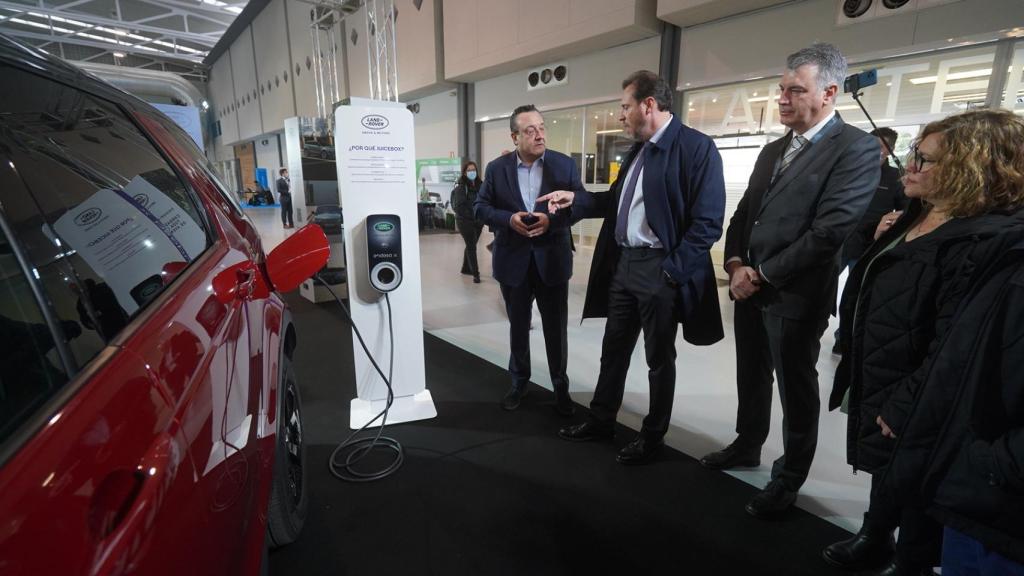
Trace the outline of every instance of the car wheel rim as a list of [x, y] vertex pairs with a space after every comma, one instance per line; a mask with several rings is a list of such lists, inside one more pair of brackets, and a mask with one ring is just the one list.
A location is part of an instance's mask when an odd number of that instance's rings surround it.
[[289, 379], [287, 386], [285, 398], [284, 431], [284, 445], [286, 452], [287, 464], [287, 479], [289, 495], [293, 500], [295, 506], [299, 505], [302, 495], [302, 481], [303, 469], [302, 446], [302, 427], [300, 410], [297, 391], [295, 383]]

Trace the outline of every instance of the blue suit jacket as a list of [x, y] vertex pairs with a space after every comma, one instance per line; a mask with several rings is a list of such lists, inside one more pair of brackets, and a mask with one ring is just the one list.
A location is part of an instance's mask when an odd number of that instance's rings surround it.
[[[673, 116], [663, 135], [647, 154], [643, 175], [643, 200], [648, 224], [668, 253], [661, 265], [665, 276], [677, 285], [677, 308], [685, 339], [692, 344], [705, 345], [716, 342], [724, 337], [715, 277], [709, 250], [721, 236], [725, 204], [725, 187], [721, 158], [713, 141], [704, 134], [685, 126]], [[584, 217], [605, 217], [596, 245], [583, 313], [584, 317], [607, 317], [608, 293], [620, 252], [614, 237], [619, 198], [629, 167], [642, 145], [637, 142], [608, 192], [577, 194], [572, 213]]]
[[[495, 159], [487, 165], [484, 182], [474, 204], [476, 218], [490, 226], [495, 234], [492, 258], [493, 276], [501, 285], [518, 286], [525, 280], [532, 256], [542, 280], [547, 285], [566, 283], [572, 274], [572, 255], [569, 228], [572, 224], [570, 216], [563, 211], [550, 216], [545, 203], [524, 207], [518, 181], [517, 168], [517, 155], [513, 152]], [[544, 156], [542, 182], [538, 197], [555, 190], [584, 191], [575, 162], [566, 155], [548, 149]], [[513, 214], [519, 211], [548, 213], [552, 224], [546, 233], [536, 238], [526, 238], [511, 229], [509, 222]]]

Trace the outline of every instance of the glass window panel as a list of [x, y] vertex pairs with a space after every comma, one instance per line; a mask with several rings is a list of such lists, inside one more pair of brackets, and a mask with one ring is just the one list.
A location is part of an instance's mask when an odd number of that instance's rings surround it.
[[[995, 44], [967, 49], [946, 51], [908, 58], [859, 64], [850, 67], [850, 73], [875, 68], [878, 72], [878, 84], [862, 90], [862, 102], [878, 126], [905, 125], [919, 125], [968, 109], [984, 106], [996, 51]], [[767, 134], [768, 142], [783, 135], [787, 129], [778, 122], [778, 76], [749, 82], [689, 92], [685, 94], [686, 124], [715, 137], [754, 134]], [[870, 124], [858, 105], [849, 94], [840, 94], [836, 107], [846, 122], [870, 130]], [[1024, 68], [1024, 53], [1020, 64]]]
[[[6, 235], [0, 231], [0, 444], [4, 441], [48, 399], [68, 381], [55, 347], [55, 339], [31, 290], [30, 282], [19, 265]], [[69, 338], [74, 334], [75, 326], [68, 326], [64, 331]]]
[[1016, 111], [1019, 113], [1024, 113], [1024, 42], [1017, 42], [1014, 47], [1013, 53], [1004, 91], [1000, 100], [1002, 108]]
[[618, 175], [619, 169], [625, 160], [634, 141], [626, 136], [619, 118], [621, 114], [621, 107], [619, 101], [586, 106], [585, 155], [586, 165], [584, 183], [594, 185], [595, 190], [606, 190]]
[[186, 187], [156, 149], [118, 107], [70, 87], [5, 65], [0, 73], [20, 90], [0, 93], [0, 205], [60, 321], [77, 324], [82, 333], [69, 342], [76, 363], [83, 366], [139, 312], [156, 297], [175, 276], [208, 248], [208, 236], [198, 209]]

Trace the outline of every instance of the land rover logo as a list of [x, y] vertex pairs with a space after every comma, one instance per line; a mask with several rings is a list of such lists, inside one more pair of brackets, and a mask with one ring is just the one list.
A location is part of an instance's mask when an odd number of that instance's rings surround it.
[[387, 118], [380, 115], [372, 114], [362, 117], [361, 123], [365, 128], [373, 130], [383, 130], [389, 126], [389, 122]]
[[389, 232], [394, 229], [394, 225], [388, 222], [380, 222], [374, 225], [374, 229], [379, 232]]
[[87, 226], [95, 222], [101, 218], [102, 214], [102, 209], [94, 207], [86, 210], [74, 218], [75, 223], [80, 226]]

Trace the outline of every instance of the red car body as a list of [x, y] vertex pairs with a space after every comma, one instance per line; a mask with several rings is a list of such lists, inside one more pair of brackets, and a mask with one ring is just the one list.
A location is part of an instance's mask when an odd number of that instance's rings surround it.
[[0, 444], [0, 573], [7, 575], [128, 574], [258, 574], [264, 558], [269, 523], [271, 543], [283, 544], [297, 536], [307, 498], [302, 473], [301, 424], [297, 389], [289, 365], [296, 338], [289, 312], [276, 290], [289, 291], [326, 262], [327, 244], [318, 228], [302, 228], [275, 253], [277, 272], [269, 265], [256, 230], [215, 179], [186, 135], [151, 107], [55, 59], [0, 37], [0, 65], [11, 71], [83, 93], [116, 107], [158, 150], [199, 206], [210, 241], [192, 262], [169, 262], [162, 268], [163, 291], [129, 318], [125, 326], [86, 363], [65, 371], [68, 380], [31, 412]]

